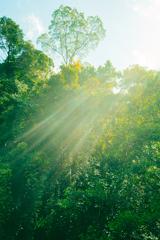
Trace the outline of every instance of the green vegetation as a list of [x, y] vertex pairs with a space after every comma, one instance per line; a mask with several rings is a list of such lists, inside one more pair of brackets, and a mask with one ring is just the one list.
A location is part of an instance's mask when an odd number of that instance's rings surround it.
[[85, 18], [83, 13], [79, 13], [75, 8], [73, 9], [67, 6], [65, 8], [62, 4], [59, 9], [55, 11], [52, 15], [53, 21], [52, 19], [51, 24], [49, 27], [49, 34], [43, 34], [38, 38], [37, 42], [42, 44], [42, 49], [48, 53], [52, 53], [52, 54], [56, 53], [62, 56], [63, 60], [66, 65], [72, 63], [72, 58], [76, 56], [85, 56], [87, 52], [91, 49], [95, 49], [101, 39], [105, 37], [105, 31], [103, 27], [103, 24], [101, 20], [98, 16]]
[[[26, 42], [23, 39], [23, 33], [15, 22], [5, 16], [0, 19], [0, 49], [7, 55], [0, 64], [0, 239], [5, 240], [78, 240], [135, 240], [160, 239], [160, 103], [159, 99], [160, 87], [160, 72], [147, 69], [138, 65], [131, 66], [121, 73], [108, 61], [97, 69], [89, 64], [73, 60], [81, 40], [88, 36], [88, 41], [83, 47], [83, 54], [98, 43], [104, 32], [102, 27], [101, 37], [91, 32], [86, 33], [87, 24], [102, 24], [100, 18], [91, 17], [84, 21], [83, 14], [79, 14], [76, 9], [61, 6], [52, 16], [55, 21], [51, 21], [50, 32], [58, 42], [63, 36], [57, 35], [60, 28], [69, 26], [64, 24], [61, 27], [60, 14], [66, 19], [72, 16], [72, 21], [69, 27], [73, 35], [61, 32], [60, 34], [66, 34], [67, 40], [67, 46], [63, 41], [59, 46], [64, 55], [64, 62], [59, 73], [53, 73], [54, 61], [41, 51], [35, 49], [30, 41]], [[38, 39], [44, 42], [44, 35]], [[76, 35], [79, 40], [75, 40]]]

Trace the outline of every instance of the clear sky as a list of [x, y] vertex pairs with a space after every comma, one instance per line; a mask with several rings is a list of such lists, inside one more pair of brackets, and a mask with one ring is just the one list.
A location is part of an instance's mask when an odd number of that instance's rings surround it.
[[[5, 16], [11, 18], [18, 24], [19, 24], [25, 35], [25, 40], [32, 40], [35, 46], [40, 49], [40, 45], [36, 46], [36, 38], [45, 32], [48, 32], [48, 26], [50, 25], [51, 15], [62, 4], [65, 6], [76, 7], [78, 11], [84, 13], [85, 17], [98, 15], [103, 22], [106, 32], [106, 36], [104, 40], [100, 42], [96, 50], [91, 50], [87, 57], [81, 60], [83, 62], [87, 62], [96, 67], [103, 65], [108, 60], [112, 61], [113, 66], [120, 70], [126, 69], [130, 65], [138, 63], [139, 64], [154, 69], [160, 70], [160, 0], [78, 0], [33, 0], [0, 0], [0, 17]], [[62, 60], [59, 58], [53, 58], [56, 68], [60, 65]]]

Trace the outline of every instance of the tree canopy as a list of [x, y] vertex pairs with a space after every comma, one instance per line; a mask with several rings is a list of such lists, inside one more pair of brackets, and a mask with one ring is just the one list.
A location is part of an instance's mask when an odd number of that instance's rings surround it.
[[59, 73], [53, 72], [53, 61], [41, 51], [35, 49], [31, 42], [23, 42], [23, 50], [17, 54], [8, 73], [5, 73], [7, 63], [5, 59], [0, 63], [0, 212], [0, 240], [52, 240], [86, 240], [90, 239], [97, 240], [137, 240], [160, 239], [160, 109], [159, 99], [160, 85], [160, 71], [151, 70], [137, 65], [133, 65], [121, 72], [116, 69], [108, 59], [103, 66], [99, 66], [97, 70], [88, 63], [83, 64], [80, 60], [74, 61], [68, 65], [63, 64]]
[[76, 8], [73, 8], [66, 6], [61, 5], [60, 8], [53, 12], [52, 17], [51, 24], [49, 27], [49, 34], [43, 34], [38, 38], [37, 42], [41, 44], [43, 50], [47, 53], [58, 53], [62, 57], [64, 62], [66, 65], [72, 63], [72, 59], [76, 56], [80, 57], [84, 56], [88, 53], [90, 49], [95, 49], [96, 46], [98, 46], [99, 41], [105, 37], [105, 31], [103, 27], [103, 24], [101, 20], [98, 16], [93, 17], [93, 16], [85, 18], [83, 13], [79, 13]]
[[11, 19], [6, 17], [1, 17], [0, 20], [0, 48], [4, 53], [6, 57], [7, 61], [11, 61], [10, 56], [15, 57], [19, 54], [23, 45], [24, 40], [23, 39], [24, 34], [17, 24]]

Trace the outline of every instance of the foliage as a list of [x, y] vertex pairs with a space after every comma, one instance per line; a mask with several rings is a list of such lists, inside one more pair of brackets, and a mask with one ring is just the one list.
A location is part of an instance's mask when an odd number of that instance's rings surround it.
[[90, 49], [94, 49], [97, 46], [99, 42], [105, 35], [105, 31], [103, 27], [103, 24], [101, 20], [98, 16], [91, 16], [85, 19], [83, 13], [79, 13], [76, 8], [73, 8], [66, 6], [61, 5], [52, 15], [53, 20], [51, 20], [51, 24], [49, 27], [49, 34], [43, 34], [38, 38], [37, 42], [42, 44], [42, 49], [46, 52], [58, 53], [63, 59], [65, 65], [72, 63], [72, 58], [76, 56], [83, 57]]
[[[97, 70], [89, 64], [74, 60], [68, 65], [62, 65], [59, 74], [52, 71], [53, 63], [43, 52], [35, 49], [31, 42], [23, 42], [23, 51], [13, 54], [15, 61], [12, 62], [13, 70], [7, 75], [5, 59], [0, 65], [1, 76], [0, 89], [1, 93], [0, 100], [0, 156], [0, 239], [5, 240], [39, 240], [44, 239], [48, 240], [77, 239], [83, 240], [92, 239], [96, 240], [128, 239], [132, 240], [159, 239], [160, 217], [160, 124], [160, 107], [159, 102], [160, 80], [160, 72], [151, 70], [135, 65], [128, 68], [121, 73], [115, 69], [109, 60], [103, 66], [99, 66]], [[76, 11], [67, 7], [65, 11]], [[56, 10], [58, 15], [60, 10]]]
[[0, 20], [0, 48], [3, 52], [6, 58], [5, 60], [6, 64], [6, 69], [7, 75], [10, 75], [10, 72], [12, 68], [12, 64], [15, 60], [16, 58], [21, 52], [23, 48], [23, 44], [24, 42], [23, 37], [24, 35], [22, 31], [19, 27], [12, 19], [5, 17], [1, 17]]

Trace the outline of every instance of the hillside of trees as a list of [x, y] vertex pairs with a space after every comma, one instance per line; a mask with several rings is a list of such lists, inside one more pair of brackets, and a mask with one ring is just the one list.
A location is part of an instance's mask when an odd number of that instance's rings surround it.
[[[78, 36], [81, 40], [88, 34], [81, 53], [87, 52], [87, 49], [94, 48], [105, 33], [100, 18], [88, 18], [88, 24], [92, 26], [98, 23], [99, 35], [91, 30], [83, 30], [83, 36], [77, 25], [72, 27], [77, 27], [77, 35], [73, 35], [67, 44], [63, 42], [53, 47], [65, 55], [65, 60], [58, 73], [54, 72], [54, 61], [44, 52], [36, 49], [30, 41], [24, 41], [24, 34], [17, 24], [11, 19], [6, 17], [0, 17], [0, 49], [4, 56], [0, 64], [0, 239], [5, 240], [121, 240], [135, 240], [160, 239], [160, 97], [160, 71], [152, 70], [136, 65], [131, 66], [121, 72], [116, 69], [108, 59], [104, 65], [97, 68], [74, 58], [79, 53], [79, 49], [82, 44], [75, 41], [71, 49], [66, 47]], [[38, 38], [45, 50], [54, 46], [46, 33]], [[61, 6], [59, 10], [67, 17], [73, 9]], [[53, 18], [57, 17], [60, 12], [55, 12]], [[80, 17], [75, 9], [75, 16]], [[72, 52], [74, 46], [77, 51]], [[63, 35], [67, 37], [66, 31]], [[62, 51], [64, 46], [66, 52]]]

